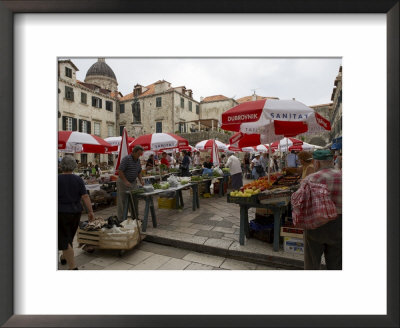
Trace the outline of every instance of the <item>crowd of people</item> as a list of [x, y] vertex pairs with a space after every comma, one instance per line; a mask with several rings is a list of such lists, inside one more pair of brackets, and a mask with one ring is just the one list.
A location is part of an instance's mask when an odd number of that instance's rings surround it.
[[[241, 161], [238, 153], [228, 152], [220, 155], [219, 163], [213, 163], [211, 157], [207, 153], [203, 159], [199, 151], [192, 153], [185, 150], [181, 153], [163, 152], [159, 155], [155, 154], [150, 154], [144, 165], [146, 170], [151, 170], [162, 164], [169, 168], [174, 167], [180, 169], [179, 174], [183, 176], [190, 176], [189, 168], [193, 166], [205, 169], [220, 168], [230, 168], [231, 185], [234, 190], [240, 189], [243, 185], [243, 174], [246, 174], [246, 178], [256, 179], [270, 172], [277, 172], [284, 169], [290, 169], [300, 175], [302, 180], [326, 185], [337, 210], [337, 219], [317, 229], [305, 230], [304, 234], [305, 252], [305, 269], [319, 269], [322, 255], [324, 253], [328, 269], [341, 269], [342, 263], [342, 214], [341, 210], [342, 196], [341, 189], [342, 185], [341, 174], [342, 157], [340, 152], [333, 153], [329, 150], [317, 150], [312, 153], [304, 151], [297, 153], [293, 151], [287, 154], [284, 162], [280, 161], [277, 155], [270, 156], [266, 153], [245, 154]], [[77, 166], [76, 160], [71, 156], [64, 156], [59, 163], [59, 168], [61, 172], [58, 177], [58, 249], [63, 252], [60, 258], [61, 264], [68, 264], [69, 269], [76, 270], [72, 242], [77, 230], [83, 208], [81, 202], [86, 206], [89, 221], [94, 219], [92, 206], [82, 178], [72, 173]], [[137, 189], [137, 182], [144, 186], [141, 158], [144, 152], [142, 146], [135, 146], [130, 154], [122, 158], [118, 169], [117, 190], [117, 218], [122, 221], [125, 197], [126, 191]], [[98, 173], [98, 164], [90, 167], [94, 175]]]

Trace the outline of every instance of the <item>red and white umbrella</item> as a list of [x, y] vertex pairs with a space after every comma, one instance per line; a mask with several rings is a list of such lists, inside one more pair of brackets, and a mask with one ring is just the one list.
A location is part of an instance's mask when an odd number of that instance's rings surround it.
[[128, 145], [129, 145], [128, 140], [128, 136], [126, 128], [123, 129], [123, 134], [121, 138], [121, 141], [119, 149], [118, 158], [115, 169], [115, 172], [117, 175], [117, 171], [119, 167], [122, 158], [123, 158], [129, 154]]
[[[260, 152], [262, 153], [267, 152], [269, 151], [269, 147], [270, 146], [266, 145], [251, 146], [239, 148], [234, 146], [235, 145], [229, 145], [228, 148], [228, 150], [232, 151], [251, 152]], [[271, 148], [271, 151], [273, 152], [276, 150], [273, 148]]]
[[139, 145], [143, 147], [145, 151], [150, 150], [156, 150], [154, 151], [169, 149], [173, 149], [187, 146], [189, 145], [187, 140], [179, 136], [169, 133], [155, 133], [151, 134], [148, 134], [140, 136], [133, 141], [129, 145], [130, 151], [134, 146]]
[[240, 132], [244, 134], [256, 134], [260, 135], [260, 142], [252, 145], [270, 143], [282, 138], [282, 136], [291, 137], [302, 134], [320, 133], [330, 129], [330, 122], [317, 113], [311, 108], [295, 100], [264, 99], [262, 100], [247, 102], [240, 104], [230, 109], [222, 114], [222, 123], [221, 128], [227, 130]]
[[[195, 147], [196, 148], [201, 151], [211, 150], [213, 146], [214, 142], [214, 139], [210, 139], [208, 140], [204, 140], [196, 144]], [[219, 151], [226, 151], [227, 149], [227, 145], [217, 140], [215, 140], [215, 142]]]
[[218, 167], [220, 164], [218, 152], [219, 150], [217, 145], [216, 140], [213, 140], [213, 144], [211, 150], [211, 159], [213, 163], [214, 166]]
[[295, 138], [290, 138], [292, 137], [286, 138], [286, 137], [278, 141], [273, 142], [271, 145], [272, 149], [276, 149], [280, 147], [282, 148], [285, 147], [297, 146], [301, 146], [303, 143], [303, 141]]
[[179, 147], [178, 151], [179, 149], [179, 151], [186, 150], [192, 152], [196, 152], [200, 151], [196, 148], [190, 145], [187, 146]]
[[[120, 150], [121, 140], [122, 142], [122, 136], [115, 136], [113, 137], [108, 137], [104, 139], [107, 142], [113, 146], [113, 150], [112, 153], [114, 154], [118, 154]], [[135, 140], [133, 137], [128, 137], [128, 145]]]
[[108, 153], [113, 150], [114, 150], [113, 146], [97, 136], [81, 132], [73, 131], [58, 131], [58, 149], [63, 152], [80, 153]]

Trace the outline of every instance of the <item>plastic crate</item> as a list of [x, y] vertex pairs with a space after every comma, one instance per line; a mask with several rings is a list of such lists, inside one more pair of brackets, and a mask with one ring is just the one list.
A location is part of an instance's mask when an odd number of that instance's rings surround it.
[[176, 208], [176, 200], [175, 198], [171, 198], [159, 197], [158, 200], [158, 208], [161, 209], [161, 208], [168, 209], [172, 209]]
[[303, 239], [296, 238], [290, 237], [284, 237], [284, 251], [288, 253], [295, 254], [304, 254], [304, 244]]

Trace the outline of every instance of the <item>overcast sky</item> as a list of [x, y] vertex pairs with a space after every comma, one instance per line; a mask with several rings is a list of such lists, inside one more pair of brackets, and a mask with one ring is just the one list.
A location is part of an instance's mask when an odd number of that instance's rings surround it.
[[[142, 58], [106, 58], [106, 62], [113, 70], [117, 78], [119, 91], [124, 95], [132, 92], [134, 85], [138, 83], [145, 86], [163, 79], [171, 83], [173, 88], [184, 85], [187, 89], [192, 89], [194, 99], [199, 101], [201, 96], [205, 97], [219, 94], [236, 99], [253, 94], [254, 90], [259, 96], [278, 97], [282, 99], [290, 99], [294, 98], [310, 106], [314, 105], [330, 103], [335, 79], [338, 73], [341, 62], [341, 58], [299, 59], [278, 59], [270, 58], [266, 59], [230, 58], [219, 59], [215, 58], [202, 59], [198, 58]], [[87, 70], [96, 62], [98, 58], [70, 58], [78, 68], [77, 80], [84, 81]]]

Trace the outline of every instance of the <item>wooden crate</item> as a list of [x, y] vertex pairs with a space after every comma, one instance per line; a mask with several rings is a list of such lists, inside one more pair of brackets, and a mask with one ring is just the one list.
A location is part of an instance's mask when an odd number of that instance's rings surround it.
[[[139, 229], [141, 228], [137, 228], [131, 232], [127, 233], [121, 233], [102, 231], [86, 231], [78, 228], [77, 239], [78, 243], [91, 245], [97, 247], [101, 249], [110, 249], [127, 250], [131, 249], [138, 244], [141, 240]], [[121, 230], [125, 230], [122, 227]]]

